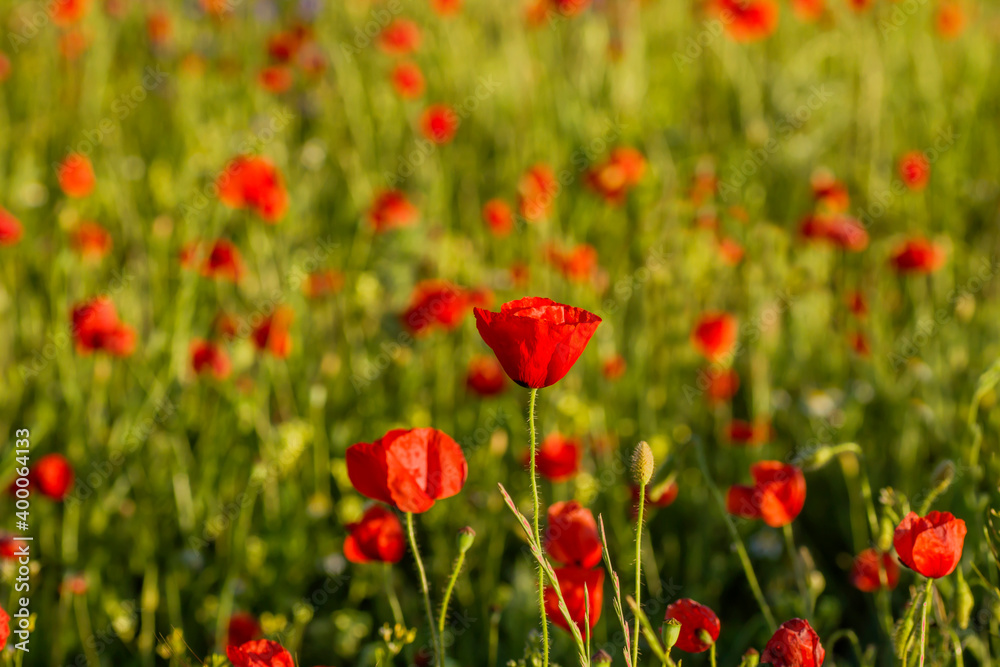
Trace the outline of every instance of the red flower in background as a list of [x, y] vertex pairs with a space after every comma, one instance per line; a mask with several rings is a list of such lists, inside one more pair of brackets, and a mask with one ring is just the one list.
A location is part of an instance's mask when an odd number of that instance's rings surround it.
[[275, 311], [253, 330], [252, 337], [254, 343], [258, 350], [270, 352], [274, 356], [282, 359], [287, 358], [291, 351], [292, 344], [290, 328], [294, 318], [294, 311], [288, 306], [279, 306]]
[[564, 277], [573, 282], [582, 283], [590, 281], [594, 276], [598, 268], [598, 257], [596, 249], [588, 244], [581, 244], [564, 253], [553, 246], [547, 248], [546, 254], [547, 258]]
[[287, 92], [292, 86], [294, 82], [294, 76], [293, 71], [290, 67], [283, 65], [271, 65], [262, 69], [258, 75], [258, 83], [267, 91], [276, 94]]
[[191, 368], [198, 375], [209, 373], [217, 380], [225, 380], [231, 372], [231, 364], [225, 349], [213, 342], [195, 338], [190, 345]]
[[431, 5], [435, 12], [442, 16], [449, 16], [458, 13], [462, 7], [462, 0], [431, 0]]
[[692, 343], [699, 352], [711, 361], [717, 361], [727, 356], [732, 352], [736, 342], [738, 330], [738, 324], [736, 318], [728, 313], [711, 311], [704, 313], [699, 319], [694, 328], [691, 335]]
[[714, 6], [727, 32], [735, 42], [753, 42], [769, 37], [777, 27], [779, 16], [779, 6], [775, 0], [714, 0]]
[[[645, 497], [644, 512], [651, 508], [662, 508], [670, 506], [676, 499], [680, 489], [674, 480], [667, 480], [653, 488], [647, 486], [645, 493]], [[630, 515], [634, 521], [638, 516], [638, 502], [640, 495], [640, 490], [638, 486], [634, 485], [630, 485], [630, 493], [632, 502]]]
[[869, 239], [867, 231], [858, 220], [844, 215], [836, 215], [831, 217], [825, 216], [809, 216], [802, 221], [800, 228], [800, 232], [803, 237], [808, 239], [828, 242], [837, 247], [850, 252], [860, 252], [867, 247]]
[[231, 645], [227, 647], [227, 656], [234, 667], [295, 667], [292, 657], [279, 643], [265, 639], [250, 641], [238, 646]]
[[288, 63], [294, 61], [305, 46], [313, 41], [313, 36], [311, 28], [305, 25], [297, 25], [288, 29], [277, 32], [268, 39], [267, 46], [268, 56], [273, 60], [280, 63]]
[[377, 195], [368, 214], [368, 219], [376, 233], [384, 232], [392, 229], [414, 225], [418, 219], [419, 211], [407, 198], [405, 194], [397, 190], [388, 190]]
[[131, 328], [120, 322], [114, 305], [108, 297], [98, 297], [88, 302], [84, 302], [73, 308], [71, 318], [77, 352], [82, 355], [97, 351], [106, 351], [115, 356], [128, 356], [133, 352], [135, 345], [135, 333]]
[[612, 151], [607, 161], [590, 169], [587, 173], [585, 181], [588, 186], [603, 197], [608, 202], [614, 204], [620, 204], [624, 202], [628, 191], [639, 183], [645, 171], [646, 163], [644, 157], [638, 150], [627, 147], [619, 147]]
[[423, 94], [425, 86], [425, 81], [421, 69], [414, 63], [407, 61], [396, 64], [393, 69], [391, 77], [392, 83], [397, 93], [402, 97], [406, 99], [414, 99], [419, 97]]
[[601, 318], [585, 310], [565, 305], [540, 297], [528, 297], [503, 304], [499, 313], [491, 312], [478, 307], [474, 309], [478, 331], [488, 346], [493, 350], [508, 376], [522, 387], [541, 388], [549, 386], [562, 379], [580, 356], [600, 322]]
[[913, 512], [908, 513], [895, 529], [893, 544], [900, 559], [904, 565], [922, 575], [931, 578], [940, 578], [953, 573], [961, 558], [967, 529], [964, 521], [947, 512], [932, 511], [923, 518]]
[[739, 264], [743, 259], [745, 252], [744, 248], [734, 239], [727, 237], [720, 237], [717, 242], [717, 248], [720, 256], [727, 265], [734, 266]]
[[938, 35], [945, 39], [954, 39], [960, 36], [966, 27], [966, 14], [960, 2], [946, 0], [938, 6], [935, 15], [935, 27]]
[[258, 638], [263, 634], [261, 626], [254, 615], [247, 612], [235, 612], [230, 617], [227, 630], [227, 646], [239, 646], [252, 641]]
[[609, 380], [616, 380], [621, 378], [625, 373], [627, 369], [627, 364], [623, 356], [617, 354], [605, 360], [602, 364], [602, 373], [605, 378]]
[[502, 368], [495, 358], [482, 356], [476, 356], [471, 359], [469, 365], [466, 377], [466, 386], [481, 396], [493, 396], [503, 392], [506, 387], [505, 375]]
[[485, 304], [491, 300], [491, 295], [485, 291], [465, 289], [443, 280], [427, 280], [419, 283], [414, 289], [409, 306], [402, 315], [402, 321], [409, 331], [415, 334], [425, 333], [437, 327], [449, 332], [459, 326], [472, 307]]
[[871, 353], [871, 347], [867, 336], [862, 332], [853, 332], [848, 335], [848, 342], [852, 350], [861, 357], [869, 357]]
[[872, 5], [874, 4], [874, 0], [847, 0], [848, 5], [854, 10], [860, 12], [868, 9]]
[[911, 190], [916, 191], [923, 190], [926, 186], [929, 180], [931, 166], [929, 160], [923, 152], [919, 151], [911, 151], [902, 156], [899, 163], [899, 174], [905, 185]]
[[918, 237], [906, 241], [896, 247], [890, 258], [890, 263], [898, 273], [920, 273], [929, 274], [941, 268], [945, 262], [946, 254], [944, 250], [927, 239]]
[[0, 52], [0, 83], [2, 83], [8, 79], [11, 71], [11, 63], [9, 58], [2, 52]]
[[89, 35], [82, 30], [76, 27], [71, 27], [63, 32], [59, 37], [58, 46], [60, 54], [68, 61], [73, 61], [80, 57], [86, 50], [90, 43]]
[[56, 501], [63, 501], [73, 486], [75, 474], [71, 465], [64, 455], [52, 453], [41, 457], [29, 471], [29, 482], [45, 496]]
[[688, 598], [683, 598], [669, 605], [666, 611], [665, 620], [676, 620], [681, 623], [681, 629], [675, 646], [680, 650], [690, 653], [699, 653], [707, 650], [712, 646], [700, 639], [700, 633], [705, 632], [710, 636], [713, 642], [718, 638], [721, 628], [720, 622], [716, 614], [708, 607]]
[[[587, 611], [586, 602], [589, 598], [589, 614], [590, 628], [594, 627], [599, 620], [603, 606], [603, 592], [604, 570], [599, 568], [591, 569], [568, 566], [554, 569], [570, 618], [583, 633]], [[553, 587], [547, 586], [544, 593], [546, 615], [552, 623], [568, 632], [570, 628], [559, 607], [559, 599]]]
[[538, 222], [547, 218], [551, 212], [552, 205], [560, 187], [552, 170], [547, 164], [536, 164], [527, 170], [522, 176], [518, 183], [519, 208], [521, 216], [530, 222]]
[[277, 223], [285, 214], [288, 207], [288, 196], [280, 172], [270, 161], [264, 158], [251, 156], [238, 156], [229, 163], [217, 180], [217, 185], [220, 199], [229, 207], [237, 209], [250, 208], [268, 223]]
[[449, 143], [454, 137], [461, 121], [458, 115], [451, 107], [441, 104], [436, 104], [428, 107], [422, 114], [420, 120], [421, 131], [425, 138], [439, 144]]
[[19, 241], [23, 234], [23, 229], [18, 219], [0, 206], [0, 246], [10, 246], [15, 244]]
[[820, 667], [824, 660], [825, 652], [820, 642], [820, 638], [806, 620], [796, 618], [783, 623], [768, 642], [763, 653], [760, 658], [760, 662], [766, 664], [770, 663], [775, 667]]
[[851, 583], [859, 590], [863, 592], [873, 592], [882, 588], [880, 573], [880, 559], [882, 569], [885, 573], [887, 587], [890, 591], [896, 587], [899, 577], [899, 567], [894, 557], [888, 553], [880, 554], [878, 550], [870, 548], [861, 552], [854, 560], [850, 575]]
[[243, 273], [243, 266], [239, 252], [235, 245], [225, 239], [218, 239], [212, 243], [209, 253], [202, 263], [200, 271], [202, 276], [217, 279], [227, 279], [235, 282], [239, 281]]
[[85, 16], [89, 8], [90, 0], [56, 0], [48, 5], [51, 12], [51, 16], [52, 20], [55, 25], [64, 27], [78, 22]]
[[353, 563], [364, 563], [373, 562], [395, 563], [401, 560], [406, 550], [406, 544], [401, 523], [394, 513], [376, 504], [365, 512], [360, 522], [349, 524], [346, 529], [350, 532], [344, 543], [344, 556]]
[[304, 294], [311, 299], [315, 299], [332, 294], [338, 293], [343, 287], [345, 281], [345, 277], [341, 272], [330, 269], [327, 270], [315, 271], [308, 274], [303, 282], [302, 287]]
[[[536, 467], [541, 475], [554, 482], [564, 481], [572, 477], [578, 472], [582, 450], [578, 440], [567, 438], [558, 433], [553, 433], [546, 437], [536, 452]], [[530, 453], [524, 458], [527, 465]]]
[[417, 50], [420, 44], [421, 36], [418, 26], [408, 19], [398, 18], [383, 29], [379, 37], [379, 46], [386, 53], [393, 55], [406, 55]]
[[[824, 213], [831, 214], [842, 213], [848, 209], [850, 202], [849, 194], [846, 186], [843, 182], [839, 181], [829, 172], [825, 170], [819, 170], [811, 177], [811, 186], [818, 205]], [[819, 11], [822, 12], [822, 4]]]
[[512, 231], [514, 224], [514, 216], [511, 207], [503, 199], [490, 199], [484, 206], [482, 212], [483, 218], [493, 235], [499, 237], [503, 237], [507, 235]]
[[83, 257], [88, 259], [99, 260], [109, 253], [113, 245], [111, 234], [104, 228], [95, 222], [81, 222], [72, 234], [72, 243], [76, 251]]
[[156, 9], [149, 14], [146, 21], [146, 28], [148, 39], [154, 47], [161, 47], [169, 44], [173, 36], [173, 25], [171, 17], [169, 13], [163, 10]]
[[419, 428], [411, 430], [395, 429], [372, 443], [357, 443], [347, 450], [346, 459], [349, 477], [356, 490], [367, 497], [387, 503], [401, 511], [420, 513], [429, 510], [435, 501], [456, 495], [463, 488], [468, 472], [468, 467], [460, 446], [447, 434], [432, 428]]
[[766, 524], [772, 527], [780, 527], [792, 522], [802, 510], [806, 495], [806, 482], [801, 470], [795, 466], [777, 461], [764, 461], [751, 465], [750, 472], [755, 481], [754, 486], [735, 485], [729, 488], [726, 501], [728, 513], [750, 519], [763, 519]]
[[554, 560], [564, 564], [584, 568], [590, 568], [598, 564], [602, 558], [602, 546], [597, 530], [597, 525], [592, 512], [575, 501], [556, 502], [548, 508], [548, 526], [545, 532], [544, 545], [547, 552]]
[[770, 441], [772, 436], [772, 430], [769, 422], [765, 419], [758, 419], [751, 423], [747, 421], [739, 419], [733, 419], [728, 425], [726, 429], [726, 435], [730, 443], [738, 445], [753, 446], [760, 446]]
[[847, 295], [845, 300], [848, 307], [852, 314], [859, 319], [863, 319], [868, 316], [869, 308], [867, 298], [861, 290], [851, 290]]
[[711, 368], [704, 372], [708, 378], [707, 382], [706, 393], [707, 400], [711, 404], [719, 404], [730, 400], [737, 392], [740, 386], [740, 379], [738, 373], [732, 369], [726, 369], [716, 372]]
[[59, 167], [57, 174], [59, 185], [65, 195], [75, 198], [85, 197], [91, 193], [96, 183], [96, 179], [91, 162], [86, 156], [72, 152], [63, 161]]
[[0, 608], [0, 650], [4, 649], [10, 634], [10, 629], [9, 625], [10, 617], [4, 609]]
[[805, 22], [812, 22], [818, 20], [822, 15], [825, 10], [825, 0], [792, 0], [793, 11], [798, 18]]

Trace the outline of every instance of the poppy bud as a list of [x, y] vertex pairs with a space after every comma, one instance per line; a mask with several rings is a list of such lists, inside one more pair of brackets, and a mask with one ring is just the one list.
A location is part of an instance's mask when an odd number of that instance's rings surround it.
[[597, 652], [593, 657], [592, 662], [593, 667], [609, 667], [612, 663], [612, 656], [606, 651], [602, 649]]
[[667, 620], [662, 624], [660, 632], [664, 647], [668, 653], [674, 647], [679, 637], [682, 625], [678, 620], [672, 618]]
[[740, 667], [757, 667], [760, 658], [759, 653], [755, 648], [749, 648], [742, 657]]
[[953, 461], [949, 460], [944, 460], [935, 469], [932, 475], [932, 482], [939, 493], [947, 489], [954, 480], [956, 472], [956, 467]]
[[473, 544], [476, 534], [474, 530], [468, 526], [466, 526], [458, 531], [458, 544], [460, 552], [463, 553], [467, 552]]
[[961, 568], [957, 568], [957, 573], [956, 596], [956, 616], [959, 627], [963, 630], [968, 629], [971, 614], [974, 604], [974, 599], [970, 588], [968, 584], [965, 580]]
[[908, 642], [913, 630], [914, 624], [915, 612], [917, 605], [911, 603], [907, 609], [905, 615], [898, 623], [893, 634], [893, 641], [897, 657], [902, 657], [905, 653]]
[[837, 453], [832, 446], [824, 446], [817, 449], [808, 459], [803, 462], [802, 468], [807, 471], [814, 471], [823, 467], [833, 459]]
[[654, 469], [654, 460], [652, 452], [648, 444], [644, 441], [640, 441], [636, 447], [633, 454], [631, 464], [631, 476], [634, 483], [640, 485], [648, 484], [652, 477]]
[[697, 633], [699, 640], [706, 644], [710, 645], [714, 644], [714, 641], [710, 634], [704, 629], [699, 629]]

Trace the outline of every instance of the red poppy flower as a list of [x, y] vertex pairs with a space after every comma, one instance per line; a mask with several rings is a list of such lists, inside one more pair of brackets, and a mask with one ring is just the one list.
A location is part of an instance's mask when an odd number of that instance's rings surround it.
[[162, 10], [154, 10], [148, 15], [146, 23], [146, 27], [148, 39], [154, 47], [161, 47], [167, 44], [171, 41], [173, 34], [173, 29], [172, 20], [170, 14]]
[[775, 0], [715, 0], [715, 7], [730, 37], [737, 42], [753, 42], [769, 37], [777, 27], [779, 16], [779, 6]]
[[691, 335], [692, 343], [699, 352], [711, 361], [718, 361], [729, 355], [733, 350], [736, 343], [738, 331], [738, 324], [736, 318], [728, 313], [711, 311], [704, 313], [699, 319], [694, 328]]
[[417, 221], [419, 214], [418, 210], [407, 198], [405, 194], [397, 190], [390, 190], [380, 193], [374, 200], [367, 217], [375, 232], [381, 233], [392, 229], [414, 225]]
[[780, 527], [792, 522], [802, 510], [806, 495], [806, 482], [801, 470], [795, 466], [777, 461], [763, 461], [752, 465], [750, 471], [755, 483], [754, 486], [735, 485], [730, 488], [727, 495], [727, 511], [737, 516], [752, 519], [763, 519], [766, 524], [772, 527]]
[[898, 273], [920, 273], [929, 274], [941, 268], [945, 262], [946, 254], [944, 250], [927, 239], [918, 237], [905, 241], [894, 250], [890, 258], [890, 263]]
[[592, 279], [598, 268], [598, 258], [596, 249], [588, 244], [581, 244], [564, 253], [554, 247], [550, 247], [547, 252], [547, 257], [560, 273], [569, 280], [574, 282], [583, 283]]
[[616, 380], [621, 378], [626, 371], [627, 365], [623, 356], [617, 354], [605, 360], [602, 364], [602, 373], [605, 378], [609, 380]]
[[512, 209], [503, 199], [491, 199], [483, 206], [482, 215], [485, 222], [486, 222], [494, 236], [503, 237], [507, 235], [512, 231], [514, 224], [514, 218]]
[[75, 198], [84, 197], [91, 193], [96, 183], [96, 179], [91, 162], [87, 157], [76, 153], [70, 153], [59, 166], [57, 175], [60, 187], [67, 196]]
[[620, 147], [613, 150], [607, 161], [590, 169], [587, 173], [585, 181], [588, 186], [610, 203], [615, 204], [623, 203], [629, 190], [640, 182], [645, 170], [645, 159], [639, 151], [628, 147]]
[[493, 396], [503, 392], [506, 387], [505, 375], [502, 368], [495, 358], [482, 356], [476, 356], [470, 361], [466, 377], [466, 386], [481, 396]]
[[58, 26], [67, 26], [78, 22], [85, 16], [89, 8], [90, 0], [57, 0], [49, 5], [53, 23]]
[[795, 14], [801, 21], [808, 22], [812, 22], [818, 20], [822, 15], [825, 10], [825, 0], [792, 0], [792, 7]]
[[767, 643], [764, 651], [760, 658], [760, 662], [764, 664], [770, 663], [775, 667], [820, 667], [823, 663], [825, 652], [820, 642], [820, 638], [806, 620], [796, 618], [783, 623]]
[[[679, 492], [679, 488], [675, 481], [670, 480], [655, 487], [646, 486], [645, 496], [644, 513], [653, 508], [662, 508], [670, 506], [676, 499]], [[630, 485], [631, 505], [631, 516], [634, 521], [638, 516], [638, 501], [640, 494], [640, 490], [638, 486], [634, 485]]]
[[426, 333], [436, 327], [449, 331], [459, 326], [472, 307], [476, 305], [484, 305], [492, 297], [486, 292], [465, 289], [442, 280], [427, 280], [419, 283], [414, 289], [409, 306], [400, 318], [409, 331], [415, 334]]
[[227, 279], [235, 282], [239, 281], [243, 273], [243, 266], [238, 249], [229, 240], [219, 239], [214, 241], [208, 254], [201, 266], [201, 276], [218, 279]]
[[406, 55], [418, 49], [421, 39], [420, 30], [414, 22], [402, 18], [398, 18], [383, 29], [379, 37], [379, 46], [385, 52], [391, 55]]
[[530, 281], [530, 270], [528, 266], [522, 262], [513, 262], [508, 269], [511, 285], [514, 287], [523, 288], [527, 287]]
[[899, 577], [899, 567], [894, 557], [888, 553], [879, 554], [878, 550], [870, 548], [861, 552], [854, 560], [850, 575], [851, 583], [859, 590], [863, 592], [873, 592], [878, 590], [882, 587], [879, 566], [880, 559], [886, 578], [887, 587], [890, 591], [896, 587]]
[[719, 404], [730, 400], [738, 391], [740, 384], [740, 379], [738, 373], [732, 369], [725, 369], [715, 373], [712, 368], [705, 372], [708, 378], [708, 384], [706, 390], [706, 398], [710, 404]]
[[913, 512], [908, 513], [895, 529], [893, 544], [902, 563], [925, 577], [936, 578], [947, 576], [953, 572], [961, 559], [967, 529], [964, 521], [947, 512], [932, 511], [924, 518]]
[[236, 337], [241, 322], [235, 317], [224, 312], [219, 312], [216, 317], [213, 323], [212, 328], [217, 335], [230, 340]]
[[229, 620], [227, 632], [227, 646], [240, 646], [259, 638], [263, 634], [261, 626], [254, 615], [247, 612], [236, 612], [231, 615]]
[[[600, 568], [591, 569], [568, 566], [554, 570], [564, 600], [571, 619], [583, 633], [587, 612], [586, 602], [589, 598], [589, 620], [591, 629], [596, 625], [600, 618], [603, 606], [603, 592], [604, 570]], [[558, 597], [553, 587], [547, 586], [544, 593], [546, 614], [549, 620], [557, 626], [569, 632], [569, 626], [560, 610]]]
[[276, 94], [280, 94], [288, 91], [292, 87], [294, 80], [293, 70], [289, 67], [284, 65], [271, 65], [262, 69], [258, 75], [258, 82], [266, 91]]
[[924, 189], [929, 181], [930, 171], [931, 166], [929, 160], [923, 152], [919, 151], [912, 151], [907, 153], [900, 159], [899, 166], [899, 174], [905, 184], [910, 190], [917, 191]]
[[827, 237], [836, 247], [852, 252], [860, 252], [867, 247], [869, 239], [867, 231], [859, 221], [850, 217], [841, 215], [833, 218], [827, 223], [826, 232]]
[[845, 300], [848, 307], [852, 314], [859, 319], [863, 319], [868, 316], [869, 308], [867, 299], [863, 292], [856, 290], [851, 290], [847, 295]]
[[23, 233], [23, 229], [18, 219], [0, 206], [0, 246], [8, 246], [15, 245], [20, 239]]
[[5, 611], [4, 609], [0, 608], [0, 650], [4, 649], [10, 634], [10, 629], [9, 625], [10, 617]]
[[462, 0], [432, 0], [431, 5], [435, 12], [442, 16], [448, 16], [456, 14], [461, 10], [462, 4]]
[[[811, 186], [818, 205], [827, 214], [843, 213], [849, 207], [850, 199], [846, 185], [836, 179], [829, 171], [819, 170], [811, 177]], [[822, 4], [819, 11], [822, 12]]]
[[441, 104], [436, 104], [428, 107], [421, 116], [420, 121], [421, 131], [425, 138], [438, 144], [448, 143], [453, 139], [461, 121], [458, 115], [451, 107]]
[[17, 558], [19, 547], [18, 541], [15, 541], [13, 535], [5, 533], [0, 534], [0, 558], [11, 560]]
[[268, 39], [267, 46], [268, 56], [273, 60], [280, 63], [288, 63], [294, 60], [304, 46], [313, 40], [312, 30], [308, 26], [298, 25], [288, 29], [277, 32]]
[[848, 335], [848, 343], [855, 353], [862, 357], [869, 357], [871, 354], [871, 348], [867, 336], [862, 332], [854, 332]]
[[860, 12], [866, 10], [874, 4], [874, 0], [847, 0], [849, 6], [855, 11]]
[[945, 39], [954, 39], [960, 36], [966, 27], [966, 14], [960, 2], [946, 1], [939, 5], [936, 11], [934, 20], [936, 30], [939, 36]]
[[542, 388], [549, 386], [563, 378], [582, 353], [602, 318], [585, 310], [568, 306], [540, 297], [528, 297], [503, 304], [498, 314], [479, 308], [474, 309], [478, 331], [488, 346], [493, 350], [508, 376], [522, 387]]
[[722, 259], [727, 265], [734, 266], [739, 264], [743, 259], [745, 252], [743, 247], [737, 242], [731, 238], [727, 237], [723, 237], [718, 240], [717, 246], [719, 254]]
[[772, 432], [770, 424], [766, 419], [758, 420], [752, 423], [741, 419], [733, 419], [727, 427], [726, 432], [729, 442], [736, 445], [755, 446], [763, 445], [771, 440]]
[[[545, 438], [536, 452], [536, 467], [541, 475], [555, 482], [563, 481], [572, 477], [578, 472], [582, 450], [578, 440], [567, 438], [558, 433], [553, 433]], [[526, 465], [530, 458], [530, 452], [526, 452], [525, 459]]]
[[341, 272], [333, 270], [323, 270], [313, 272], [308, 274], [303, 282], [303, 292], [308, 298], [315, 299], [332, 294], [338, 293], [343, 287], [345, 281], [345, 277]]
[[8, 79], [11, 71], [11, 63], [9, 57], [1, 51], [0, 53], [0, 83], [2, 83]]
[[395, 429], [374, 442], [354, 444], [347, 451], [346, 458], [349, 477], [356, 490], [368, 497], [392, 505], [401, 511], [420, 513], [429, 510], [435, 501], [456, 495], [463, 488], [467, 475], [468, 467], [460, 446], [447, 434], [432, 428], [420, 428], [411, 430]]
[[598, 564], [602, 558], [602, 546], [597, 530], [597, 525], [592, 512], [575, 501], [556, 502], [548, 508], [548, 526], [545, 533], [544, 546], [549, 555], [557, 562], [582, 568], [590, 568]]
[[414, 63], [406, 61], [395, 65], [391, 77], [392, 83], [397, 93], [402, 97], [406, 99], [414, 99], [419, 97], [423, 94], [425, 86], [425, 81], [421, 69]]
[[56, 501], [63, 501], [68, 494], [73, 485], [75, 475], [72, 467], [66, 458], [60, 454], [48, 454], [40, 458], [30, 470], [29, 475], [29, 480], [33, 487], [37, 488], [44, 496]]
[[87, 580], [84, 576], [78, 575], [69, 575], [60, 583], [59, 590], [60, 594], [65, 595], [85, 595], [89, 588]]
[[292, 343], [290, 328], [294, 318], [294, 312], [289, 306], [279, 306], [275, 311], [255, 328], [252, 333], [252, 339], [258, 350], [267, 351], [276, 357], [282, 359], [287, 358], [291, 351]]
[[81, 222], [72, 235], [72, 242], [75, 249], [82, 257], [89, 259], [101, 259], [109, 253], [113, 244], [112, 237], [108, 231], [95, 222]]
[[191, 365], [194, 372], [198, 375], [209, 373], [218, 380], [225, 380], [231, 372], [231, 364], [227, 353], [224, 348], [212, 342], [199, 339], [195, 339], [190, 346]]
[[71, 27], [63, 32], [59, 37], [58, 42], [58, 48], [61, 55], [68, 61], [73, 61], [80, 57], [85, 52], [89, 45], [90, 39], [87, 33], [80, 29], [75, 27]]
[[688, 598], [683, 598], [669, 605], [666, 611], [665, 620], [676, 620], [681, 623], [681, 629], [675, 646], [680, 650], [690, 653], [699, 653], [708, 650], [712, 645], [701, 640], [700, 633], [705, 632], [712, 638], [713, 642], [718, 638], [721, 627], [720, 622], [716, 614], [708, 607]]
[[90, 301], [80, 304], [72, 310], [71, 318], [77, 353], [86, 354], [97, 351], [106, 351], [116, 356], [128, 356], [133, 352], [135, 344], [135, 334], [133, 330], [119, 321], [115, 306], [108, 297], [98, 297]]
[[268, 223], [277, 223], [285, 214], [288, 207], [288, 196], [281, 174], [273, 164], [265, 158], [249, 156], [238, 156], [229, 163], [217, 180], [217, 185], [220, 199], [229, 207], [238, 209], [249, 208], [253, 210]]
[[234, 667], [295, 667], [292, 657], [279, 643], [266, 639], [254, 640], [238, 646], [231, 645], [227, 647], [227, 656]]
[[364, 563], [373, 562], [395, 563], [401, 561], [406, 549], [406, 544], [401, 523], [394, 513], [380, 505], [374, 505], [365, 512], [360, 522], [349, 524], [346, 529], [350, 532], [344, 543], [344, 556], [353, 563]]
[[520, 215], [530, 222], [538, 222], [545, 219], [549, 216], [555, 198], [559, 191], [560, 186], [551, 168], [544, 164], [536, 164], [523, 174], [518, 184], [519, 204]]

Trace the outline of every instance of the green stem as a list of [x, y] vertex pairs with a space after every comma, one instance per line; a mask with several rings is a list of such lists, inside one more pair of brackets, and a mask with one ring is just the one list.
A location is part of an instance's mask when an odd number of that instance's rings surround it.
[[696, 446], [700, 469], [713, 496], [723, 518], [726, 523], [733, 540], [747, 579], [755, 598], [772, 633], [778, 629], [773, 615], [760, 587], [744, 544], [737, 530], [726, 509], [725, 501], [709, 472], [702, 444], [698, 442]]
[[[642, 480], [640, 485], [636, 533], [636, 552], [635, 575], [635, 597], [636, 605], [641, 607], [641, 600], [640, 596], [641, 586], [641, 555], [642, 531], [645, 497], [646, 481]], [[632, 666], [637, 665], [639, 644], [640, 624], [640, 620], [637, 615], [635, 622], [635, 629], [634, 634], [635, 640], [632, 647]]]
[[441, 638], [442, 646], [444, 641], [444, 630], [450, 598], [456, 582], [464, 563], [465, 557], [465, 553], [460, 551], [459, 555], [445, 591], [438, 624], [439, 635]]
[[384, 583], [387, 595], [393, 614], [395, 624], [399, 625], [403, 625], [404, 621], [400, 605], [392, 581], [392, 568], [390, 563], [384, 563]]
[[710, 648], [710, 663], [711, 667], [717, 667], [716, 648], [716, 643], [713, 641]]
[[[536, 473], [536, 441], [535, 416], [535, 406], [538, 389], [533, 387], [530, 391], [529, 406], [530, 462], [530, 471], [533, 502], [533, 528], [535, 540], [539, 546], [543, 544], [540, 531], [540, 506]], [[539, 567], [538, 580], [538, 589], [539, 607], [542, 629], [543, 667], [548, 667], [549, 661], [549, 651], [548, 628], [545, 608], [544, 587], [545, 576], [543, 568]]]
[[435, 664], [443, 666], [443, 655], [440, 649], [437, 633], [435, 628], [434, 617], [430, 601], [429, 588], [424, 567], [417, 544], [412, 512], [407, 512], [406, 516], [409, 541], [417, 566], [421, 584], [421, 590], [424, 601], [426, 614], [428, 619], [433, 647], [435, 654]]
[[922, 611], [921, 622], [921, 635], [920, 644], [919, 667], [923, 667], [925, 660], [926, 634], [927, 628], [927, 619], [928, 609], [932, 601], [933, 589], [933, 584], [934, 580], [928, 577], [925, 589], [924, 603]]
[[803, 605], [803, 612], [807, 619], [811, 615], [812, 611], [811, 597], [810, 597], [799, 557], [794, 542], [794, 537], [792, 527], [790, 523], [783, 525], [783, 532], [789, 557], [792, 562], [794, 574]]

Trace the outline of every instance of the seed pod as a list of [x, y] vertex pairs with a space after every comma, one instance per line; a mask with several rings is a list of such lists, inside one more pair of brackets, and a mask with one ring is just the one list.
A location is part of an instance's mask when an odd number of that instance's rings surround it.
[[760, 657], [758, 651], [753, 648], [749, 648], [743, 656], [740, 667], [756, 667], [759, 663]]
[[606, 651], [602, 649], [595, 654], [592, 659], [592, 663], [593, 667], [609, 667], [612, 663], [612, 656]]
[[475, 531], [469, 526], [466, 526], [458, 531], [458, 544], [460, 552], [463, 553], [467, 552], [473, 543], [476, 535]]
[[631, 464], [631, 475], [633, 483], [637, 485], [644, 485], [648, 484], [652, 477], [654, 470], [654, 460], [651, 448], [645, 441], [640, 441], [636, 447], [633, 454]]
[[675, 619], [667, 619], [662, 625], [660, 631], [662, 641], [667, 652], [672, 649], [679, 637], [681, 627], [681, 623]]

